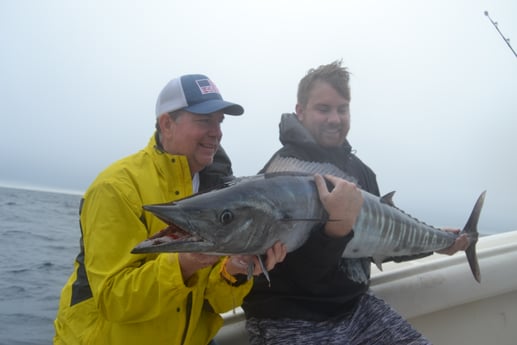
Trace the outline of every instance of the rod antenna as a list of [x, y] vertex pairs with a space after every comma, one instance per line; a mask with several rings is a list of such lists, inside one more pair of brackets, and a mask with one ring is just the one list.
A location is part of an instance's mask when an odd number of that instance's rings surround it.
[[510, 44], [510, 39], [505, 37], [499, 29], [498, 27], [498, 23], [493, 21], [490, 17], [488, 11], [484, 11], [485, 16], [487, 16], [490, 21], [496, 29], [505, 42], [513, 53], [516, 58], [517, 58], [517, 54]]

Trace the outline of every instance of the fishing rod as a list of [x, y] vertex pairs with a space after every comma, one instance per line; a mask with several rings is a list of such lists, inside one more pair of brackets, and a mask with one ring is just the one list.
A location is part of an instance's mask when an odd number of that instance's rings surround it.
[[511, 50], [516, 58], [517, 58], [517, 54], [510, 44], [510, 39], [505, 37], [499, 29], [498, 27], [498, 23], [493, 21], [490, 17], [488, 13], [488, 11], [484, 11], [485, 16], [487, 16], [490, 21], [499, 33], [505, 42]]

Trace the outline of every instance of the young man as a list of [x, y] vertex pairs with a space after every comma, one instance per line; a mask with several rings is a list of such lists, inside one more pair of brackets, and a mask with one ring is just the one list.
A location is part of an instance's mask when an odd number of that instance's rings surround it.
[[[315, 228], [308, 241], [299, 249], [289, 254], [270, 274], [271, 286], [263, 279], [257, 277], [251, 292], [245, 299], [243, 306], [247, 320], [247, 327], [252, 345], [293, 344], [425, 344], [429, 342], [383, 301], [369, 294], [370, 270], [371, 258], [345, 259], [340, 256], [354, 235], [353, 227], [362, 203], [361, 197], [350, 197], [344, 201], [325, 205], [331, 220], [333, 210], [340, 206], [349, 215], [341, 222], [331, 222]], [[350, 127], [350, 93], [348, 72], [338, 61], [312, 70], [300, 81], [295, 114], [283, 114], [280, 125], [280, 137], [283, 147], [273, 156], [292, 157], [308, 161], [332, 163], [352, 177], [356, 178], [359, 186], [372, 194], [379, 195], [379, 190], [374, 172], [352, 153], [352, 149], [346, 138]], [[468, 239], [462, 235], [446, 253], [451, 254], [468, 246]], [[321, 200], [325, 203], [326, 194], [320, 176], [317, 182]], [[343, 189], [348, 189], [348, 195], [354, 195], [354, 189], [341, 183]], [[348, 202], [348, 209], [342, 204]], [[339, 193], [334, 189], [331, 194]]]
[[[215, 185], [232, 176], [231, 162], [220, 146], [222, 136], [221, 125], [225, 114], [240, 115], [245, 111], [240, 105], [225, 101], [212, 81], [204, 75], [184, 75], [169, 82], [160, 93], [156, 106], [156, 131], [144, 149], [113, 164], [100, 174], [85, 193], [80, 209], [81, 250], [75, 262], [74, 271], [63, 289], [56, 320], [54, 344], [206, 344], [213, 338], [223, 322], [219, 314], [237, 307], [251, 288], [252, 282], [245, 279], [246, 263], [256, 258], [242, 256], [226, 258], [193, 253], [130, 254], [135, 245], [166, 227], [165, 223], [143, 210], [142, 205], [170, 202], [190, 195], [200, 190]], [[285, 248], [279, 243], [268, 251], [266, 266], [269, 270], [285, 257]], [[255, 262], [255, 276], [261, 273], [258, 262]]]

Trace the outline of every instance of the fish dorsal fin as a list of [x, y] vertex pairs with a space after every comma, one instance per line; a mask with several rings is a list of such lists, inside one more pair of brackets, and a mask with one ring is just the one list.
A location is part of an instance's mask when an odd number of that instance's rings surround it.
[[325, 163], [309, 161], [306, 161], [291, 157], [282, 157], [278, 155], [271, 160], [266, 169], [265, 173], [293, 173], [312, 174], [331, 175], [342, 178], [353, 183], [357, 183], [357, 180], [344, 172], [336, 166], [330, 163]]
[[436, 229], [438, 229], [433, 226], [428, 224], [410, 215], [396, 206], [395, 205], [393, 201], [393, 197], [395, 193], [395, 191], [391, 191], [393, 192], [388, 193], [381, 197], [380, 198], [380, 203], [385, 204], [396, 209], [405, 215], [422, 224]]
[[395, 205], [393, 201], [393, 197], [395, 193], [395, 191], [393, 191], [391, 192], [386, 194], [380, 198], [380, 202], [386, 204], [390, 206], [395, 207]]

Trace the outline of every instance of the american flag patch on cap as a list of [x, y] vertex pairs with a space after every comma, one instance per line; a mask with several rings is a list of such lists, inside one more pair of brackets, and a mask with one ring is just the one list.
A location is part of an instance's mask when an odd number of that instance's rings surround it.
[[199, 79], [201, 80], [196, 80], [196, 84], [197, 84], [200, 90], [201, 94], [218, 93], [219, 93], [219, 91], [216, 85], [209, 79]]

